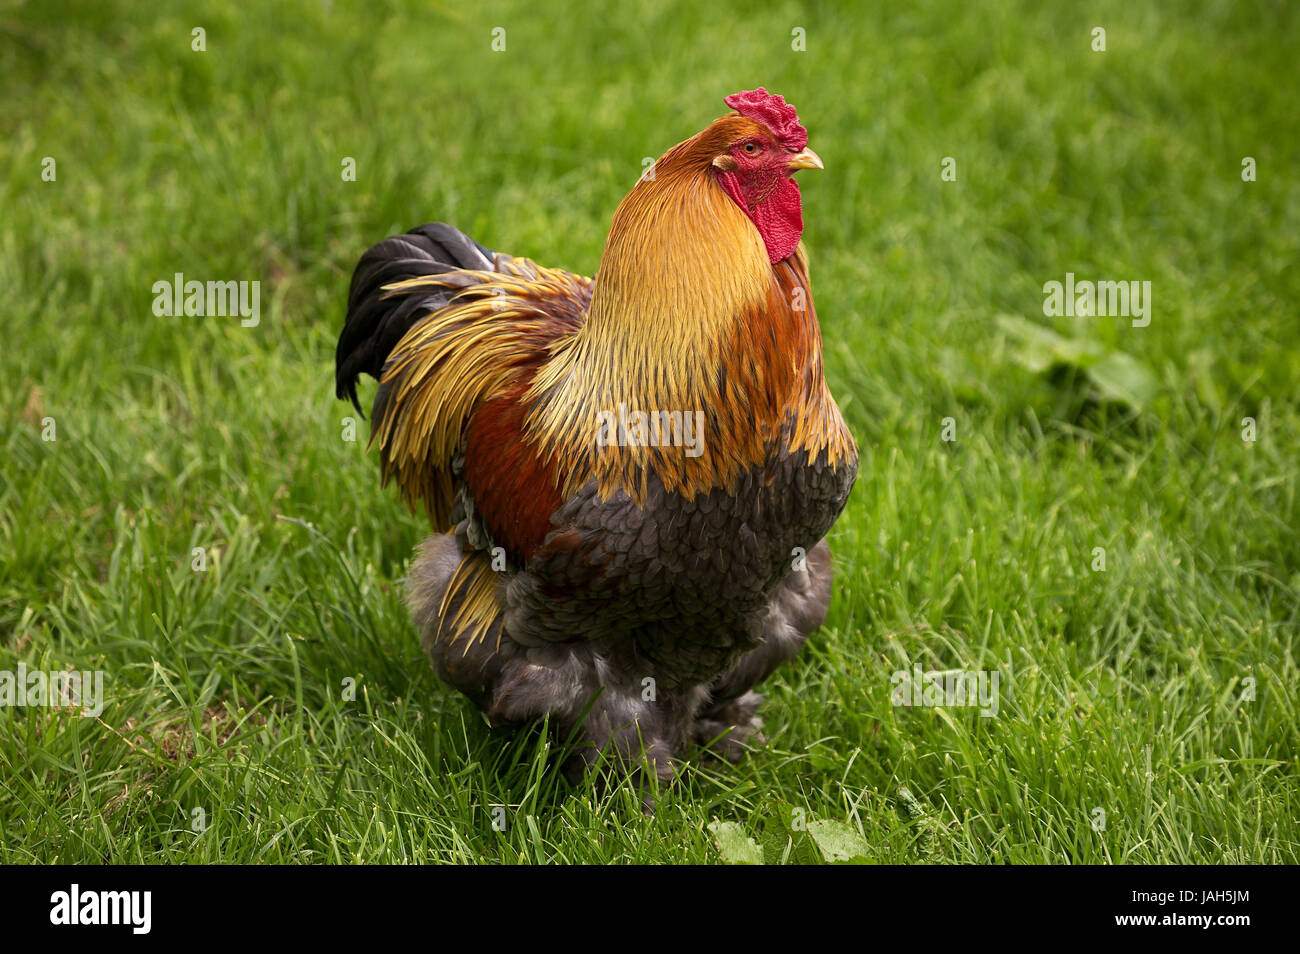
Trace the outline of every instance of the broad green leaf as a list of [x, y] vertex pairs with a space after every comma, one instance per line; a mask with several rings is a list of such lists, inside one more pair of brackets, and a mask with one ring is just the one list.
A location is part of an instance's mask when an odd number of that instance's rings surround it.
[[827, 820], [813, 820], [808, 823], [808, 833], [820, 850], [825, 861], [831, 864], [861, 864], [870, 863], [870, 846], [859, 832], [853, 827], [843, 822]]
[[1113, 352], [1103, 358], [1089, 369], [1089, 376], [1094, 384], [1105, 398], [1126, 403], [1140, 410], [1153, 398], [1157, 390], [1157, 384], [1151, 372], [1138, 360], [1123, 352]]
[[723, 862], [730, 865], [763, 865], [763, 855], [758, 843], [749, 837], [739, 823], [713, 821], [708, 827], [714, 838]]
[[1127, 404], [1140, 411], [1155, 396], [1158, 386], [1154, 375], [1143, 363], [1125, 352], [1107, 351], [1099, 342], [1065, 337], [1050, 329], [1019, 316], [1003, 314], [997, 317], [996, 322], [1012, 344], [1011, 358], [1033, 373], [1042, 374], [1055, 368], [1072, 367], [1083, 371], [1100, 399]]

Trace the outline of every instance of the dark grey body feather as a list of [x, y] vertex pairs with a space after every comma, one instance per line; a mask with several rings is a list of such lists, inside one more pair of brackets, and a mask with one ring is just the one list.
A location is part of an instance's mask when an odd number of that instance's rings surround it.
[[498, 574], [497, 598], [502, 611], [482, 638], [472, 644], [454, 633], [459, 603], [443, 600], [455, 569], [474, 550], [465, 520], [456, 532], [427, 539], [409, 575], [410, 604], [423, 644], [441, 678], [478, 701], [494, 724], [520, 724], [548, 716], [563, 736], [580, 727], [585, 761], [608, 748], [616, 755], [635, 759], [642, 748], [665, 779], [688, 741], [708, 745], [728, 758], [737, 759], [758, 726], [757, 709], [762, 700], [752, 690], [800, 649], [809, 634], [824, 622], [831, 595], [831, 554], [823, 536], [844, 505], [855, 473], [810, 465], [797, 454], [746, 475], [734, 495], [718, 490], [689, 499], [663, 491], [654, 480], [644, 508], [619, 493], [602, 502], [592, 486], [572, 499], [552, 518], [556, 528], [524, 569]]

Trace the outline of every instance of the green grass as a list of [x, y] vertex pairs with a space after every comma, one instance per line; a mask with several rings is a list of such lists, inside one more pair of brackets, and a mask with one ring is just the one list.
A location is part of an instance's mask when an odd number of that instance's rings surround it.
[[[1300, 10], [1288, 3], [1095, 4], [892, 4], [852, 15], [832, 5], [544, 4], [305, 3], [291, 14], [257, 4], [54, 2], [0, 4], [0, 263], [5, 348], [0, 353], [0, 669], [104, 669], [107, 705], [98, 721], [58, 709], [0, 708], [0, 862], [717, 861], [711, 822], [736, 822], [774, 861], [808, 856], [796, 817], [849, 823], [880, 862], [1270, 863], [1299, 861], [1300, 388], [1300, 115], [1295, 108]], [[767, 745], [737, 768], [694, 764], [646, 818], [628, 786], [569, 788], [541, 731], [490, 732], [470, 703], [435, 682], [402, 606], [400, 581], [425, 524], [378, 484], [376, 459], [340, 437], [348, 408], [332, 399], [332, 358], [352, 264], [372, 241], [429, 220], [450, 220], [489, 245], [591, 274], [615, 205], [652, 157], [720, 115], [723, 95], [763, 83], [797, 104], [827, 171], [803, 176], [806, 231], [830, 382], [862, 447], [861, 477], [831, 540], [839, 573], [829, 624], [768, 686]], [[1043, 316], [1042, 285], [1065, 276], [1152, 281], [1152, 322]], [[154, 317], [151, 286], [173, 276], [262, 281], [262, 320]], [[890, 675], [912, 667], [999, 671], [1001, 710], [893, 707]], [[1140, 391], [1126, 400], [1080, 360], [1041, 374], [1005, 316], [1019, 316], [1095, 355], [1118, 355]], [[957, 159], [957, 182], [940, 181], [942, 157]], [[1108, 29], [1106, 53], [1090, 49], [1092, 27]], [[1242, 157], [1256, 158], [1258, 181], [1241, 181]], [[507, 28], [506, 52], [489, 49], [494, 26]], [[190, 50], [194, 26], [206, 28], [207, 52]], [[807, 52], [791, 51], [792, 28], [806, 29]], [[57, 181], [41, 181], [44, 156], [57, 160]], [[206, 550], [207, 572], [191, 570], [193, 547]], [[346, 156], [357, 159], [357, 182], [339, 175]]]

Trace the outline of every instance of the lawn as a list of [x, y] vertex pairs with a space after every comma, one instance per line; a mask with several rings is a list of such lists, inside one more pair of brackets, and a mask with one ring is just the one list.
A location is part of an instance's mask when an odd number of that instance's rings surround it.
[[[0, 862], [711, 862], [761, 854], [767, 862], [816, 860], [834, 835], [850, 855], [888, 863], [1295, 863], [1300, 860], [1300, 454], [1300, 111], [1300, 7], [1286, 2], [923, 4], [317, 3], [288, 4], [0, 2], [0, 272], [5, 347], [0, 352], [0, 671], [103, 671], [103, 711], [0, 706]], [[364, 423], [333, 397], [333, 355], [353, 263], [373, 241], [430, 220], [450, 221], [489, 246], [591, 275], [615, 206], [651, 158], [721, 115], [723, 95], [762, 84], [795, 102], [827, 169], [802, 176], [805, 229], [830, 384], [863, 452], [858, 484], [831, 537], [838, 577], [828, 625], [767, 685], [766, 744], [738, 766], [693, 762], [647, 817], [631, 785], [568, 785], [543, 731], [490, 731], [473, 706], [433, 677], [402, 604], [402, 576], [428, 524], [380, 486]], [[260, 319], [156, 315], [154, 286], [188, 279], [260, 282]], [[997, 672], [997, 714], [972, 706], [894, 706], [895, 672]], [[1044, 284], [1074, 280], [1151, 282], [1144, 318], [1044, 313]]]

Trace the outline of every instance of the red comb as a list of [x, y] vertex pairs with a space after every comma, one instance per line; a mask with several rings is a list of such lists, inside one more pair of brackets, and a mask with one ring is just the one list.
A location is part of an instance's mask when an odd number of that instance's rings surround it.
[[724, 98], [724, 103], [741, 115], [762, 123], [768, 127], [782, 145], [797, 151], [806, 147], [808, 138], [806, 129], [799, 123], [795, 107], [786, 103], [781, 95], [768, 93], [765, 88], [761, 87], [754, 90], [742, 91]]

